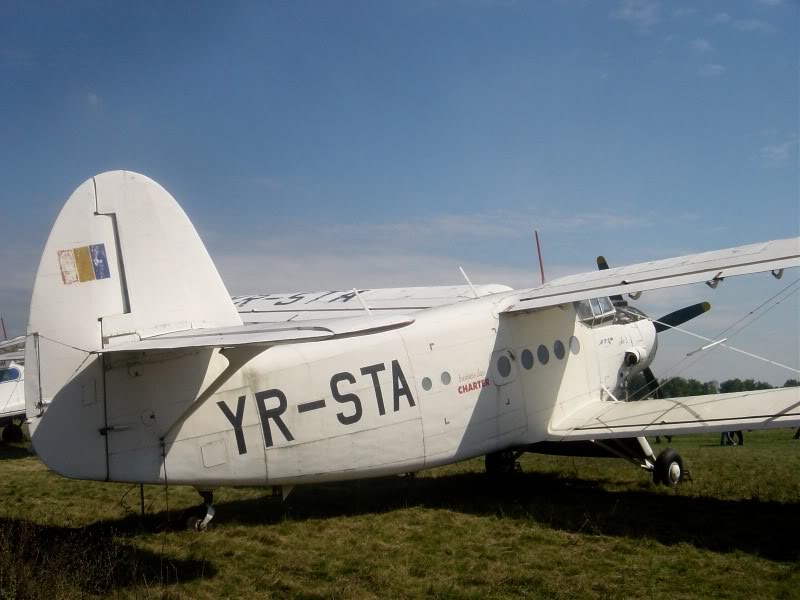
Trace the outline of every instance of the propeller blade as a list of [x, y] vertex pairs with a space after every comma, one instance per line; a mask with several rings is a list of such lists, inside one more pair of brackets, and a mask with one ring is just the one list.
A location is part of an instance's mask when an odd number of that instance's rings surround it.
[[[623, 307], [629, 305], [624, 299], [622, 295], [613, 295], [609, 297], [615, 307], [621, 306]], [[609, 266], [604, 256], [601, 255], [596, 258], [597, 265], [599, 270], [608, 270]]]
[[676, 327], [710, 310], [711, 306], [708, 302], [703, 302], [683, 308], [668, 314], [658, 319], [658, 322], [654, 323], [656, 332], [659, 333], [673, 327]]
[[654, 375], [651, 369], [647, 366], [642, 372], [645, 378], [647, 385], [648, 390], [650, 395], [657, 399], [659, 399], [663, 397], [657, 378]]

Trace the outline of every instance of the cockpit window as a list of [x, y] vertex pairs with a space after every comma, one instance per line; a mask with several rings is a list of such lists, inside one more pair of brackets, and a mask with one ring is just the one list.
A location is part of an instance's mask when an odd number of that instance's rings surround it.
[[576, 309], [579, 320], [592, 327], [605, 323], [613, 321], [616, 311], [612, 303], [608, 297], [603, 297], [594, 299], [580, 301], [576, 303]]
[[593, 318], [593, 314], [592, 309], [588, 301], [584, 300], [576, 303], [576, 308], [578, 315], [579, 320], [584, 321], [591, 321]]
[[647, 319], [647, 317], [644, 313], [632, 306], [626, 306], [624, 309], [617, 311], [614, 322], [617, 324], [629, 324], [643, 319]]
[[0, 369], [0, 383], [11, 381], [16, 381], [20, 376], [20, 371], [16, 368], [6, 368]]
[[614, 311], [614, 307], [612, 302], [611, 302], [610, 298], [606, 297], [602, 297], [598, 299], [603, 315]]

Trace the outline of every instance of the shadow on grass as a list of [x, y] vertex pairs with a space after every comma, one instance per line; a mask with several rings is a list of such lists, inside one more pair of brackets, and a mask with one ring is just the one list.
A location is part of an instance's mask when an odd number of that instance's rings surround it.
[[0, 442], [0, 460], [7, 460], [24, 458], [32, 455], [26, 447], [18, 445], [12, 445]]
[[161, 590], [176, 583], [215, 576], [216, 570], [212, 564], [205, 560], [176, 559], [132, 547], [120, 536], [121, 532], [108, 524], [101, 523], [81, 528], [45, 526], [18, 519], [0, 518], [0, 596], [7, 591], [11, 597], [29, 598], [82, 597], [86, 595], [104, 595], [116, 588], [142, 585]]
[[[718, 552], [740, 551], [778, 561], [793, 561], [800, 558], [800, 544], [796, 536], [800, 528], [800, 506], [775, 502], [733, 501], [655, 493], [649, 483], [640, 490], [613, 492], [603, 490], [599, 481], [536, 473], [516, 474], [504, 480], [494, 481], [481, 474], [472, 473], [433, 478], [395, 478], [334, 484], [321, 484], [298, 487], [286, 503], [268, 496], [254, 500], [224, 501], [224, 491], [218, 497], [216, 523], [272, 524], [287, 520], [325, 519], [342, 516], [385, 513], [411, 507], [442, 509], [482, 516], [494, 516], [535, 522], [546, 527], [570, 532], [655, 540], [668, 545], [683, 543]], [[164, 522], [164, 514], [151, 516], [154, 522]]]

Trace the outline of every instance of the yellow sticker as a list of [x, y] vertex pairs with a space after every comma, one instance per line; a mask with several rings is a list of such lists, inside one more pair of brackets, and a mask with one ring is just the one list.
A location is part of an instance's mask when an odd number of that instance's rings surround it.
[[82, 247], [74, 248], [73, 251], [78, 272], [78, 277], [80, 282], [91, 281], [95, 279], [95, 275], [88, 245]]

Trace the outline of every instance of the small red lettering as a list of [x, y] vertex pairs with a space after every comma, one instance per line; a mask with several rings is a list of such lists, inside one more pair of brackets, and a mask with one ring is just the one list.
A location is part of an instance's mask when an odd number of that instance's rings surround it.
[[467, 383], [469, 384], [462, 385], [458, 387], [458, 393], [463, 394], [486, 387], [488, 387], [490, 383], [488, 378], [481, 379]]

